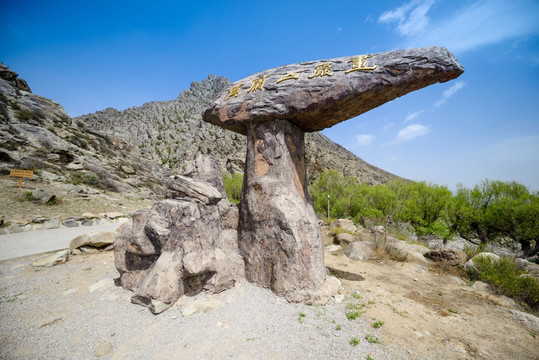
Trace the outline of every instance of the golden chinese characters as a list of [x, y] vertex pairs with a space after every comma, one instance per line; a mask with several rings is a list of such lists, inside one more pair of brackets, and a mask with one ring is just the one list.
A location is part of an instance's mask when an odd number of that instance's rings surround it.
[[288, 73], [282, 76], [276, 82], [277, 84], [283, 81], [288, 80], [296, 80], [299, 78], [299, 74], [297, 74], [294, 72], [288, 72]]
[[264, 75], [264, 76], [254, 79], [250, 88], [247, 92], [252, 92], [256, 90], [262, 90], [265, 82], [268, 77], [269, 77], [268, 75]]
[[371, 58], [373, 56], [371, 55], [362, 55], [355, 57], [348, 61], [346, 62], [348, 63], [352, 63], [352, 68], [348, 70], [345, 71], [345, 74], [347, 74], [354, 71], [363, 71], [374, 70], [378, 67], [376, 65], [369, 67], [366, 66], [367, 59]]
[[244, 84], [245, 83], [241, 83], [239, 84], [234, 86], [228, 91], [229, 93], [228, 97], [225, 99], [227, 100], [234, 96], [234, 97], [238, 97], [239, 92], [241, 88]]
[[310, 79], [317, 77], [328, 76], [332, 76], [331, 69], [332, 71], [332, 63], [331, 62], [327, 63], [323, 63], [316, 66], [313, 74], [307, 77]]

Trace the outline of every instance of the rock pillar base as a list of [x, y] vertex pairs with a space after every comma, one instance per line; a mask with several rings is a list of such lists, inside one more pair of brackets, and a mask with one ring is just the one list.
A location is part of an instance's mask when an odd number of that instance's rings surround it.
[[336, 278], [327, 283], [324, 262], [323, 244], [317, 220], [312, 203], [307, 191], [304, 150], [304, 132], [290, 122], [282, 120], [274, 120], [261, 123], [247, 123], [247, 151], [238, 231], [240, 252], [245, 261], [245, 273], [247, 280], [272, 290], [289, 301], [313, 304], [325, 303], [338, 286]]

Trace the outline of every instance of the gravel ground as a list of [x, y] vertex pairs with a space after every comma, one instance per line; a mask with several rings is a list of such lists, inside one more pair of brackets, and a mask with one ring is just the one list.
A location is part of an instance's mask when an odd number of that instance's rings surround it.
[[[114, 266], [113, 253], [73, 256], [68, 263], [49, 268], [33, 268], [31, 264], [38, 256], [0, 262], [0, 359], [92, 359], [101, 353], [105, 359], [367, 359], [368, 354], [374, 359], [427, 359], [394, 344], [384, 327], [376, 329], [372, 327], [373, 320], [364, 314], [352, 321], [345, 316], [351, 303], [360, 306], [362, 300], [349, 296], [340, 303], [333, 302], [322, 308], [290, 303], [268, 291], [243, 281], [230, 290], [215, 295], [200, 294], [184, 298], [162, 314], [155, 316], [145, 308], [130, 303], [131, 292], [114, 285], [113, 279], [119, 276]], [[382, 343], [370, 343], [364, 338], [367, 334], [377, 337]], [[360, 340], [356, 347], [350, 344], [352, 337]], [[90, 288], [97, 283], [102, 286], [97, 289]]]

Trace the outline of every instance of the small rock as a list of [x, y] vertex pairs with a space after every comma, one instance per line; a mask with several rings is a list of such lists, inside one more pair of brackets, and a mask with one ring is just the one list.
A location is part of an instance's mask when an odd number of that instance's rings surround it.
[[6, 230], [7, 230], [7, 233], [11, 234], [15, 233], [19, 233], [24, 232], [24, 229], [18, 225], [16, 224], [11, 224], [13, 225], [9, 225]]
[[69, 250], [63, 250], [39, 259], [33, 262], [33, 266], [40, 267], [48, 267], [67, 262], [69, 255]]
[[120, 166], [121, 171], [128, 175], [135, 174], [135, 170], [129, 166], [125, 165], [121, 165], [123, 166]]
[[82, 217], [86, 219], [93, 219], [97, 217], [95, 214], [88, 212], [86, 212], [82, 214]]
[[103, 279], [92, 285], [88, 288], [88, 291], [91, 293], [103, 288], [110, 287], [114, 286], [114, 279], [110, 278], [105, 278], [107, 279]]
[[325, 247], [326, 250], [330, 252], [334, 252], [338, 251], [342, 249], [342, 246], [338, 245], [329, 245]]
[[183, 316], [186, 317], [190, 316], [198, 311], [197, 310], [195, 306], [196, 305], [190, 304], [184, 307], [183, 307], [181, 311]]
[[168, 309], [173, 304], [168, 304], [164, 302], [157, 300], [153, 300], [152, 299], [151, 304], [149, 307], [153, 314], [159, 314]]
[[344, 295], [340, 294], [338, 294], [334, 295], [335, 304], [336, 303], [342, 303], [342, 302], [344, 299]]
[[84, 219], [83, 221], [82, 219], [81, 225], [84, 226], [93, 226], [93, 220]]
[[334, 238], [333, 243], [345, 247], [354, 242], [358, 241], [358, 238], [348, 233], [338, 233]]
[[98, 345], [94, 351], [94, 356], [96, 357], [100, 357], [108, 355], [112, 352], [113, 348], [112, 344], [108, 341], [105, 341]]
[[370, 257], [373, 253], [371, 248], [368, 243], [364, 242], [355, 242], [348, 245], [345, 249], [344, 254], [351, 259], [358, 260], [360, 261], [365, 260]]
[[72, 249], [71, 252], [72, 255], [80, 255], [82, 253], [81, 250], [77, 249]]
[[79, 223], [73, 219], [68, 219], [62, 222], [62, 224], [66, 227], [70, 228], [74, 227], [78, 227], [79, 225]]
[[478, 254], [471, 259], [466, 262], [465, 265], [465, 270], [469, 273], [477, 273], [478, 271], [477, 267], [475, 265], [474, 260], [475, 260], [482, 257], [487, 257], [495, 261], [499, 260], [499, 256], [493, 253], [485, 252], [483, 252]]
[[64, 296], [72, 294], [77, 292], [78, 290], [77, 288], [73, 288], [71, 289], [65, 290], [63, 293]]
[[409, 252], [408, 255], [407, 260], [417, 263], [424, 264], [429, 262], [424, 256], [419, 253], [415, 252], [411, 251], [413, 252]]
[[489, 284], [480, 281], [476, 281], [472, 286], [475, 290], [482, 292], [490, 292], [490, 288]]
[[115, 219], [119, 217], [123, 217], [124, 215], [123, 213], [117, 212], [107, 212], [109, 213], [105, 213], [104, 216], [109, 219]]
[[57, 219], [52, 219], [48, 221], [47, 221], [43, 224], [43, 228], [44, 230], [51, 229], [56, 229], [60, 227], [60, 221]]
[[38, 224], [42, 224], [47, 221], [47, 219], [43, 217], [39, 217], [32, 219], [32, 223]]
[[73, 249], [80, 248], [84, 246], [90, 246], [98, 248], [108, 246], [114, 243], [115, 237], [116, 236], [114, 232], [92, 232], [87, 234], [82, 235], [75, 238], [70, 242], [70, 248]]
[[32, 192], [32, 196], [40, 201], [44, 204], [50, 203], [54, 201], [56, 199], [56, 195], [50, 193], [42, 189], [37, 189]]
[[95, 247], [89, 246], [83, 246], [79, 248], [83, 253], [91, 254], [95, 254], [99, 252], [98, 251]]

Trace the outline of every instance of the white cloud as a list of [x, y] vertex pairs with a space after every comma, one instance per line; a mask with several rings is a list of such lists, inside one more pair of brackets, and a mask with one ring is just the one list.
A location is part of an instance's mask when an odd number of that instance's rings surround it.
[[416, 34], [420, 32], [428, 25], [429, 21], [427, 14], [430, 8], [434, 4], [434, 0], [413, 0], [393, 10], [387, 11], [380, 15], [378, 22], [385, 23], [398, 22], [397, 29], [400, 35], [405, 36]]
[[356, 136], [356, 146], [360, 146], [362, 147], [366, 146], [370, 144], [374, 141], [375, 137], [374, 135], [370, 134], [361, 134]]
[[466, 82], [461, 81], [457, 81], [448, 89], [443, 92], [442, 98], [435, 102], [434, 106], [438, 107], [446, 103], [449, 98], [451, 97], [463, 88], [466, 84]]
[[427, 111], [426, 109], [421, 109], [423, 110], [416, 111], [409, 114], [407, 116], [405, 119], [405, 122], [407, 122], [411, 121], [415, 119], [421, 114]]
[[443, 19], [432, 19], [426, 16], [434, 1], [426, 1], [412, 0], [412, 1], [396, 9], [384, 12], [379, 18], [379, 23], [387, 23], [398, 21], [396, 29], [397, 33], [407, 38], [404, 47], [412, 47], [442, 45], [454, 52], [463, 52], [476, 49], [481, 46], [495, 44], [505, 40], [536, 34], [539, 34], [539, 22], [536, 17], [539, 12], [539, 2], [532, 0], [480, 0], [466, 5], [449, 14]]
[[427, 127], [423, 125], [419, 124], [412, 124], [401, 130], [398, 133], [394, 143], [400, 143], [409, 141], [419, 136], [427, 135], [431, 130]]
[[394, 122], [390, 122], [392, 123], [389, 123], [385, 125], [384, 124], [383, 131], [383, 132], [387, 131], [387, 130], [395, 125]]

